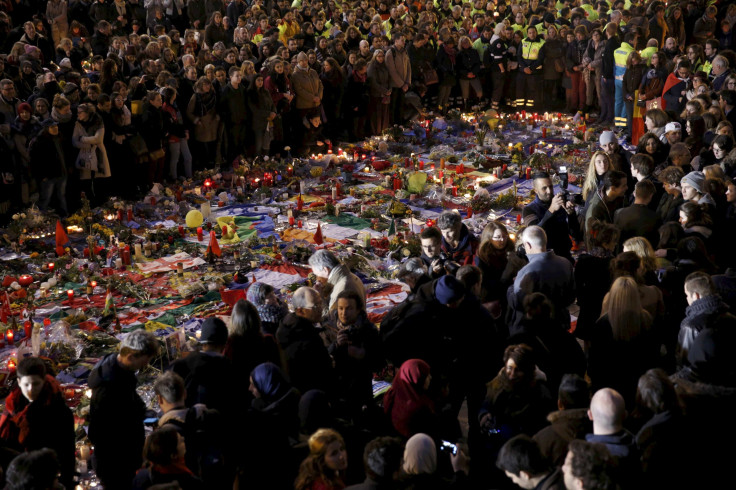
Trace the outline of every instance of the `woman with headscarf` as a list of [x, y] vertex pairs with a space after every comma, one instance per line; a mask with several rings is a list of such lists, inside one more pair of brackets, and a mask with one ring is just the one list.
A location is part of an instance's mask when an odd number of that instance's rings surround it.
[[437, 450], [434, 440], [426, 434], [419, 433], [414, 435], [407, 441], [404, 452], [403, 473], [405, 474], [403, 481], [406, 487], [413, 488], [436, 488], [437, 484], [436, 476], [437, 466]]
[[406, 442], [402, 466], [402, 476], [398, 483], [398, 488], [406, 490], [425, 490], [459, 489], [470, 488], [467, 480], [468, 462], [463, 451], [458, 446], [456, 455], [450, 452], [450, 459], [454, 476], [450, 475], [449, 471], [443, 472], [444, 465], [438, 467], [438, 451], [434, 440], [425, 433], [417, 433]]
[[421, 359], [409, 359], [402, 364], [395, 378], [391, 387], [384, 396], [384, 411], [388, 415], [395, 430], [404, 437], [408, 437], [419, 432], [434, 433], [438, 431], [434, 402], [427, 393], [431, 381], [430, 366]]

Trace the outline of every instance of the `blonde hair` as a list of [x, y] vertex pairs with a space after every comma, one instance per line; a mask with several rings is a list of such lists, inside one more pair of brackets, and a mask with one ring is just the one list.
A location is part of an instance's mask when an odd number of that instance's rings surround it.
[[608, 154], [602, 151], [597, 151], [593, 153], [590, 161], [582, 191], [583, 198], [586, 199], [591, 192], [596, 192], [598, 185], [598, 179], [595, 165], [595, 161], [598, 156], [604, 156], [608, 164], [608, 169], [611, 170], [612, 164], [610, 157]]
[[703, 170], [706, 179], [711, 179], [718, 180], [724, 183], [726, 183], [727, 177], [724, 171], [719, 164], [713, 164], [712, 165], [706, 166]]
[[641, 262], [640, 271], [641, 276], [644, 277], [646, 273], [657, 270], [657, 261], [653, 247], [647, 239], [643, 237], [632, 237], [624, 242], [623, 246], [624, 250], [634, 252], [639, 258]]
[[312, 488], [312, 484], [318, 480], [322, 480], [328, 487], [334, 487], [339, 479], [339, 475], [328, 468], [325, 463], [325, 458], [328, 446], [334, 442], [339, 442], [344, 447], [344, 440], [338, 432], [332, 429], [321, 428], [311, 435], [308, 441], [309, 455], [302, 461], [296, 481], [294, 486], [295, 490], [305, 490]]
[[614, 341], [630, 341], [636, 338], [645, 330], [649, 328], [651, 321], [649, 313], [642, 309], [638, 285], [632, 277], [624, 276], [616, 279], [605, 299], [603, 312], [608, 315]]

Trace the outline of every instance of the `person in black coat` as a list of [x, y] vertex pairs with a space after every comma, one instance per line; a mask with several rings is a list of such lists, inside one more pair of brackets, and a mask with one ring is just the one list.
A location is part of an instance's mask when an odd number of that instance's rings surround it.
[[322, 309], [321, 299], [317, 291], [308, 287], [301, 287], [294, 293], [293, 300], [294, 312], [287, 315], [282, 321], [276, 333], [276, 338], [283, 352], [287, 374], [292, 385], [303, 393], [311, 389], [321, 389], [329, 393], [333, 385], [333, 363], [314, 323], [320, 321]]
[[352, 72], [348, 77], [347, 84], [343, 100], [343, 107], [345, 118], [348, 122], [349, 137], [353, 140], [361, 140], [365, 137], [368, 110], [369, 94], [367, 80], [367, 63], [362, 59], [358, 59], [354, 65]]
[[520, 344], [526, 344], [532, 348], [538, 368], [545, 373], [548, 387], [553, 398], [557, 398], [557, 390], [565, 374], [576, 374], [583, 377], [586, 370], [586, 360], [582, 349], [573, 335], [566, 331], [562, 325], [552, 317], [553, 305], [543, 293], [533, 293], [524, 298], [525, 316], [514, 335], [510, 336], [507, 342], [509, 345]]
[[248, 126], [247, 97], [245, 87], [241, 84], [242, 78], [242, 74], [237, 68], [233, 67], [229, 72], [230, 81], [222, 90], [219, 100], [219, 113], [226, 128], [227, 144], [227, 150], [226, 163], [229, 165], [236, 157], [242, 153], [246, 141]]
[[226, 419], [234, 408], [230, 403], [232, 388], [228, 381], [228, 375], [233, 372], [231, 362], [221, 354], [227, 342], [228, 334], [227, 327], [223, 321], [218, 318], [210, 317], [205, 320], [202, 326], [200, 340], [203, 345], [202, 350], [176, 361], [171, 365], [170, 369], [181, 376], [185, 381], [187, 392], [186, 405], [191, 406], [200, 402], [211, 409], [218, 410]]
[[56, 195], [59, 213], [62, 217], [68, 215], [66, 200], [66, 190], [67, 171], [62, 138], [59, 133], [59, 128], [57, 122], [51, 119], [42, 122], [43, 130], [31, 141], [29, 150], [31, 170], [32, 174], [40, 186], [40, 192], [39, 209], [43, 211], [47, 209], [52, 196]]
[[589, 339], [590, 333], [595, 323], [600, 316], [603, 300], [610, 287], [612, 281], [610, 270], [611, 262], [614, 256], [614, 252], [619, 242], [619, 231], [614, 225], [598, 222], [593, 222], [594, 236], [591, 241], [593, 248], [579, 256], [575, 266], [575, 283], [578, 289], [578, 301], [579, 311], [575, 335], [583, 339]]
[[252, 79], [248, 88], [247, 95], [247, 104], [249, 112], [252, 115], [250, 128], [253, 134], [254, 152], [255, 155], [268, 155], [273, 134], [273, 121], [276, 116], [276, 108], [270, 94], [264, 87], [264, 77], [260, 74], [256, 74]]
[[523, 208], [522, 215], [524, 225], [528, 227], [534, 225], [542, 227], [547, 235], [547, 248], [554, 251], [556, 255], [572, 260], [571, 252], [572, 246], [571, 236], [576, 237], [580, 236], [580, 224], [576, 216], [574, 203], [563, 199], [562, 193], [554, 194], [554, 188], [549, 174], [542, 172], [534, 175], [533, 185], [536, 195], [535, 200]]
[[136, 471], [140, 467], [144, 443], [144, 424], [145, 404], [136, 391], [137, 380], [135, 372], [147, 366], [159, 350], [159, 342], [154, 335], [144, 330], [137, 330], [127, 335], [121, 343], [120, 352], [107, 355], [94, 368], [89, 376], [88, 385], [92, 392], [90, 403], [88, 436], [95, 447], [94, 462], [95, 470], [105, 489], [129, 490]]
[[145, 141], [149, 153], [147, 167], [147, 185], [151, 186], [154, 182], [162, 182], [164, 167], [164, 160], [165, 154], [163, 148], [163, 140], [165, 136], [164, 129], [164, 122], [163, 113], [161, 108], [163, 104], [162, 97], [160, 93], [156, 91], [149, 91], [146, 97], [147, 104], [140, 123], [140, 133]]
[[[337, 377], [338, 397], [353, 409], [360, 411], [364, 405], [370, 405], [373, 397], [372, 386], [373, 373], [382, 371], [383, 359], [378, 331], [368, 318], [361, 296], [356, 291], [344, 290], [338, 296], [334, 308], [330, 313], [321, 334], [329, 352], [334, 360]], [[358, 413], [352, 410], [351, 413]]]
[[655, 187], [651, 181], [646, 179], [636, 183], [634, 194], [635, 200], [632, 205], [618, 210], [614, 213], [614, 225], [620, 229], [620, 245], [630, 238], [640, 236], [644, 237], [651, 243], [655, 243], [658, 239], [658, 230], [661, 223], [656, 211], [652, 209], [649, 205], [652, 200], [655, 193]]
[[467, 111], [469, 107], [468, 101], [470, 94], [471, 85], [476, 96], [480, 100], [483, 96], [483, 92], [479, 76], [481, 73], [481, 61], [477, 50], [473, 47], [469, 37], [465, 36], [459, 40], [460, 49], [457, 55], [456, 68], [462, 95], [464, 108]]

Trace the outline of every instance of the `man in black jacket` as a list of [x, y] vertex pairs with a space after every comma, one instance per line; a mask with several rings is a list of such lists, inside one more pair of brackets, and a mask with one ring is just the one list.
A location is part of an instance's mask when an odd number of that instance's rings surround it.
[[652, 243], [656, 244], [659, 238], [658, 230], [661, 223], [660, 222], [656, 211], [649, 206], [655, 193], [655, 188], [653, 184], [650, 180], [642, 180], [636, 184], [634, 193], [635, 201], [631, 206], [619, 209], [614, 214], [614, 224], [621, 230], [619, 243], [620, 247], [629, 238], [642, 236]]
[[210, 317], [205, 320], [202, 326], [200, 337], [202, 350], [174, 362], [171, 367], [172, 371], [178, 374], [184, 379], [187, 390], [186, 405], [191, 406], [200, 403], [217, 410], [226, 417], [231, 406], [230, 402], [231, 386], [228, 379], [228, 375], [232, 370], [229, 360], [222, 355], [228, 336], [227, 326], [220, 318]]
[[240, 70], [236, 67], [231, 67], [229, 75], [230, 81], [223, 89], [221, 94], [219, 111], [225, 124], [227, 135], [227, 152], [226, 165], [229, 166], [233, 161], [243, 150], [245, 145], [247, 132], [247, 119], [248, 119], [245, 88], [241, 85], [242, 77]]
[[598, 124], [611, 124], [614, 119], [615, 86], [614, 73], [614, 51], [620, 47], [621, 42], [617, 36], [618, 26], [610, 22], [605, 29], [605, 33], [607, 40], [602, 57], [601, 70], [601, 113], [598, 119]]
[[314, 325], [321, 320], [322, 312], [322, 303], [319, 293], [311, 287], [301, 287], [295, 292], [292, 300], [295, 311], [285, 316], [276, 333], [276, 339], [283, 351], [287, 373], [293, 386], [303, 393], [313, 389], [320, 389], [331, 394], [333, 385], [333, 363], [320, 335], [320, 330]]
[[554, 251], [556, 255], [566, 258], [572, 262], [571, 252], [572, 244], [570, 236], [577, 237], [580, 232], [580, 226], [575, 213], [574, 203], [570, 200], [566, 200], [561, 192], [554, 196], [554, 186], [548, 173], [541, 172], [534, 175], [533, 185], [536, 195], [535, 200], [523, 208], [522, 215], [524, 226], [541, 226], [547, 235], [547, 248]]
[[68, 215], [65, 192], [66, 188], [67, 174], [62, 141], [57, 122], [51, 118], [42, 123], [43, 130], [31, 141], [29, 150], [31, 171], [40, 188], [39, 210], [46, 210], [53, 194], [55, 194], [58, 201], [58, 209], [61, 217]]
[[88, 436], [95, 446], [94, 462], [95, 470], [106, 490], [130, 490], [136, 471], [140, 468], [144, 441], [144, 424], [145, 404], [136, 391], [137, 380], [134, 372], [146, 367], [158, 352], [160, 343], [153, 334], [144, 330], [137, 330], [127, 335], [122, 341], [120, 352], [107, 355], [95, 367], [89, 377], [88, 386], [93, 390], [90, 404]]

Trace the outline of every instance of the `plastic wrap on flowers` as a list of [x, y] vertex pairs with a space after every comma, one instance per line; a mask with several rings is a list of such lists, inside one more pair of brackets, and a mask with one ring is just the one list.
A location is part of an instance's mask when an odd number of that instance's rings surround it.
[[76, 360], [80, 358], [84, 350], [84, 346], [82, 342], [72, 334], [70, 324], [65, 321], [57, 321], [48, 327], [48, 329], [41, 329], [39, 337], [40, 346], [39, 351], [39, 356], [51, 359], [57, 363], [62, 364], [68, 363]]

